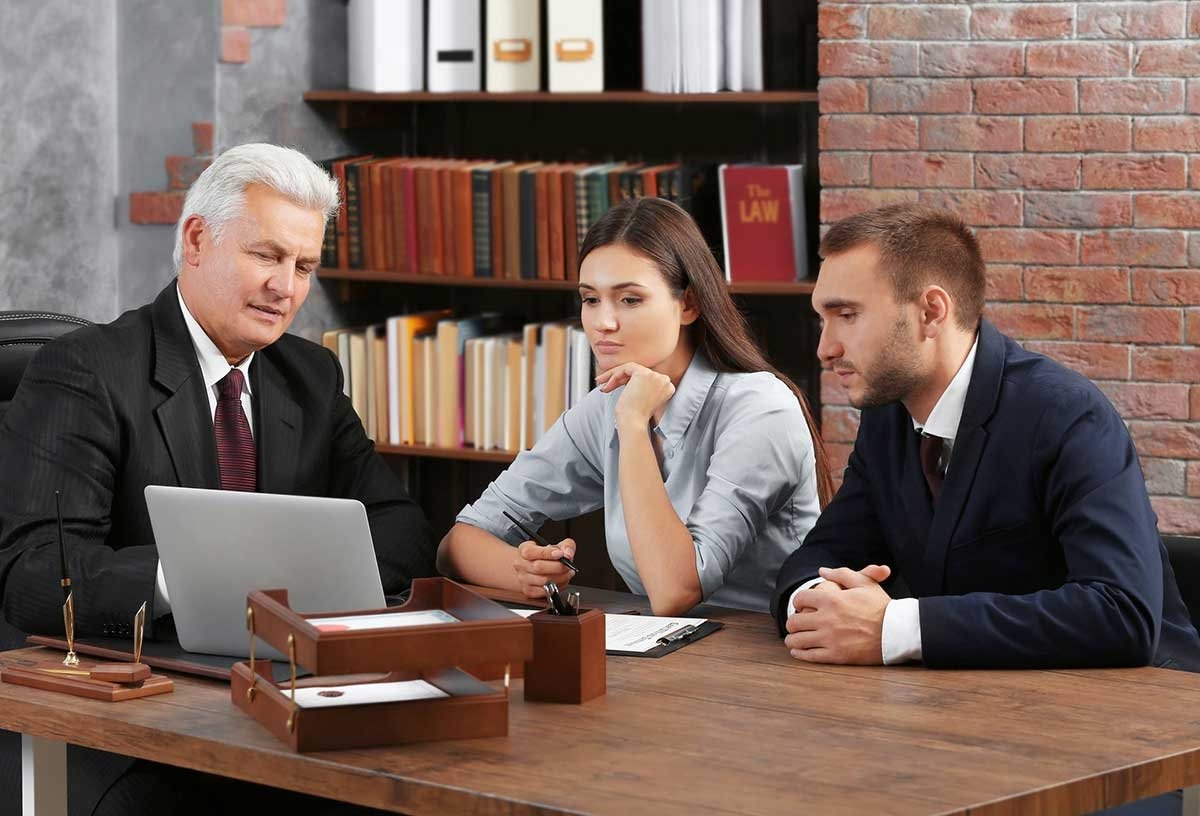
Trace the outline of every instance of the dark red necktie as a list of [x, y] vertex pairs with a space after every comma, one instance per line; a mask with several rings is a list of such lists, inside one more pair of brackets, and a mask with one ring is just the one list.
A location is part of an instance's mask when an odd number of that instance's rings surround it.
[[244, 379], [242, 372], [232, 368], [225, 377], [218, 382], [218, 397], [214, 420], [214, 429], [222, 489], [255, 492], [257, 487], [257, 465], [254, 441], [247, 418], [242, 408], [241, 395]]
[[940, 461], [945, 441], [940, 437], [922, 434], [920, 442], [920, 460], [923, 474], [928, 486], [933, 503], [937, 503], [943, 483], [944, 478], [940, 465]]

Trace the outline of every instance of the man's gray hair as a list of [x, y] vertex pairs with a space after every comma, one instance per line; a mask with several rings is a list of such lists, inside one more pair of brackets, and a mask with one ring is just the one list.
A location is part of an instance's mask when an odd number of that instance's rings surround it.
[[302, 153], [293, 149], [265, 143], [250, 143], [234, 147], [221, 154], [199, 176], [188, 191], [180, 218], [177, 224], [173, 256], [176, 272], [181, 272], [183, 263], [183, 225], [189, 216], [197, 215], [203, 218], [215, 242], [220, 242], [225, 224], [242, 214], [246, 188], [252, 184], [262, 184], [296, 204], [307, 209], [323, 211], [326, 223], [338, 211], [339, 199], [337, 183], [323, 170]]

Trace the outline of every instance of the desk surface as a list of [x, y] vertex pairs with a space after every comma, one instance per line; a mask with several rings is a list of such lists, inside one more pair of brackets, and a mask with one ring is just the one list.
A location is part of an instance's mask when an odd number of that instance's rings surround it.
[[[1157, 669], [1070, 671], [936, 671], [915, 667], [810, 667], [789, 658], [767, 616], [720, 610], [727, 628], [661, 659], [608, 658], [608, 695], [582, 706], [524, 703], [519, 680], [514, 683], [508, 737], [304, 755], [293, 754], [231, 704], [227, 685], [179, 676], [174, 694], [119, 704], [106, 704], [0, 683], [0, 728], [405, 813], [536, 814], [567, 813], [780, 813], [802, 803], [826, 813], [1081, 813], [1200, 782], [1200, 675]], [[0, 653], [0, 666], [21, 658], [19, 652]]]

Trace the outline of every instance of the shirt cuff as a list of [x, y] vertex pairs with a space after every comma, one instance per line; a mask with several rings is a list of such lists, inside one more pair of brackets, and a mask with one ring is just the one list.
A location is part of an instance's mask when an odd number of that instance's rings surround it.
[[155, 614], [155, 618], [163, 617], [171, 613], [171, 609], [160, 559], [157, 566], [155, 585], [154, 610]]
[[817, 577], [803, 583], [794, 591], [787, 601], [785, 618], [797, 613], [796, 612], [794, 602], [797, 594], [802, 591], [813, 587], [825, 581], [823, 578]]
[[882, 628], [882, 658], [885, 665], [894, 665], [902, 663], [922, 660], [922, 650], [919, 611], [919, 601], [915, 598], [893, 599], [886, 605]]

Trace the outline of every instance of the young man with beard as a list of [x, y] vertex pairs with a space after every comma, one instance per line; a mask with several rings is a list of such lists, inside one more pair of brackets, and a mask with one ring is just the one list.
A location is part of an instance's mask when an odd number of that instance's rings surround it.
[[[986, 269], [973, 233], [951, 213], [901, 205], [866, 212], [835, 223], [821, 243], [823, 263], [811, 302], [823, 320], [818, 355], [839, 377], [852, 405], [864, 410], [841, 489], [779, 573], [773, 607], [785, 644], [798, 661], [885, 665], [919, 660], [932, 667], [1084, 667], [1154, 665], [1200, 671], [1200, 642], [1179, 594], [1156, 524], [1137, 456], [1123, 420], [1091, 381], [1044, 357], [1026, 351], [982, 318]], [[886, 588], [892, 575], [901, 577], [913, 597], [893, 599]]]

